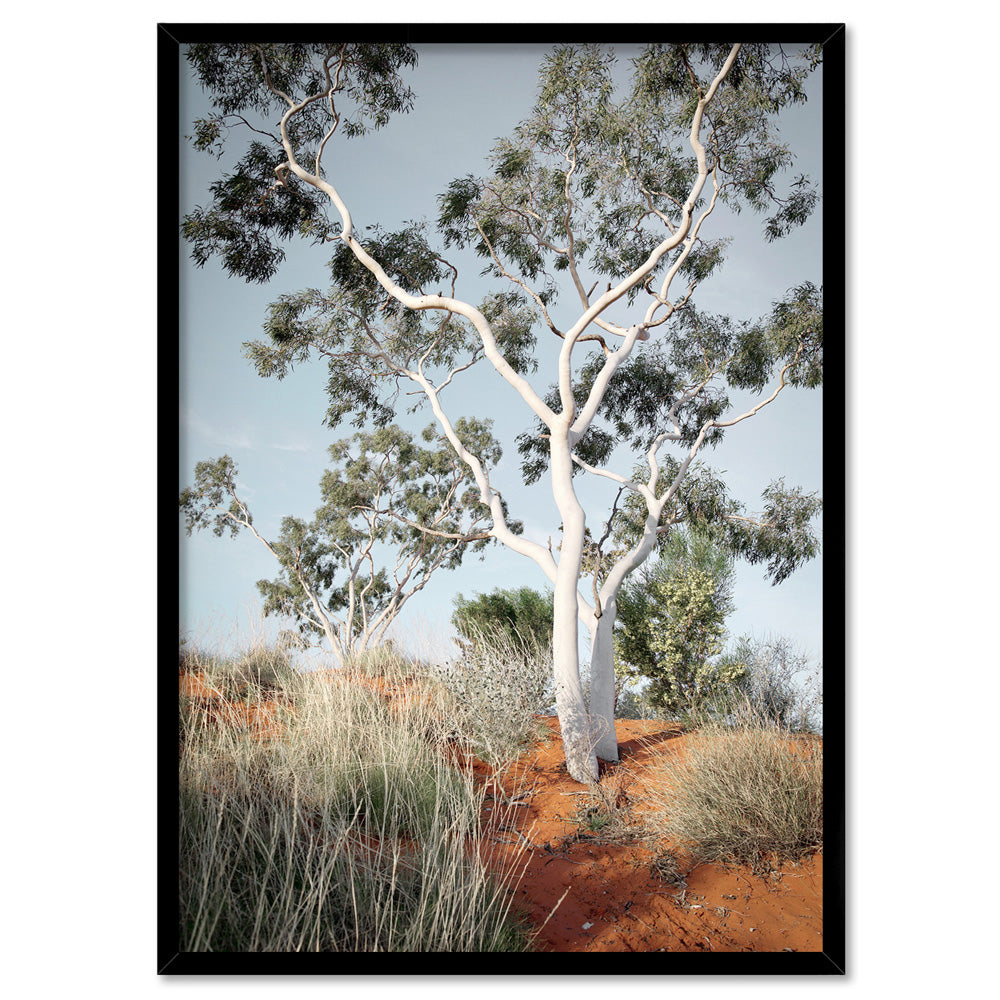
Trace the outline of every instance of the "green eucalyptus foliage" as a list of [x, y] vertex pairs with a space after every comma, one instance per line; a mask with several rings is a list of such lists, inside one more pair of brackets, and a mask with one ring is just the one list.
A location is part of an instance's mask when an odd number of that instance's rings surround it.
[[[744, 503], [731, 496], [726, 482], [704, 463], [694, 462], [680, 481], [672, 501], [665, 507], [655, 549], [661, 557], [670, 558], [672, 543], [677, 536], [676, 525], [689, 528], [708, 539], [732, 557], [754, 565], [765, 564], [766, 576], [777, 586], [799, 566], [817, 556], [821, 545], [812, 524], [824, 507], [818, 493], [807, 493], [800, 488], [786, 486], [783, 479], [774, 480], [762, 493], [760, 510], [751, 514]], [[639, 543], [646, 527], [647, 510], [641, 496], [624, 490], [610, 520], [609, 538], [602, 542], [599, 563], [597, 545], [588, 527], [581, 572], [589, 577], [597, 573], [600, 584], [616, 561]], [[662, 457], [655, 487], [658, 495], [662, 495], [679, 474], [681, 462], [670, 456]], [[648, 466], [637, 466], [633, 473], [636, 480], [648, 475]]]
[[[334, 428], [347, 418], [358, 428], [369, 422], [381, 427], [395, 419], [399, 380], [419, 373], [440, 384], [451, 370], [470, 366], [483, 358], [483, 346], [472, 324], [456, 313], [430, 313], [404, 309], [396, 299], [386, 295], [370, 273], [345, 246], [335, 250], [330, 268], [335, 283], [328, 293], [314, 289], [283, 295], [270, 305], [264, 327], [265, 339], [244, 343], [245, 353], [261, 377], [285, 378], [295, 366], [312, 358], [326, 361], [328, 370], [326, 423]], [[404, 231], [361, 240], [365, 250], [378, 258], [391, 276], [415, 295], [440, 291], [448, 276], [435, 263], [423, 226], [413, 226]], [[523, 295], [506, 290], [485, 296], [479, 307], [506, 359], [516, 371], [527, 374], [537, 369], [534, 317]], [[424, 268], [418, 266], [421, 259], [431, 262]]]
[[[665, 237], [657, 213], [674, 213], [685, 198], [697, 165], [688, 139], [694, 107], [729, 54], [730, 45], [649, 45], [634, 62], [631, 90], [618, 96], [612, 83], [616, 57], [611, 49], [596, 44], [558, 47], [543, 60], [539, 76], [539, 95], [531, 116], [493, 148], [491, 177], [455, 179], [439, 201], [439, 226], [447, 244], [468, 245], [487, 261], [487, 273], [501, 274], [493, 255], [510, 262], [527, 279], [545, 278], [545, 302], [553, 301], [557, 289], [551, 273], [583, 266], [614, 281], [631, 274]], [[744, 44], [724, 86], [710, 108], [709, 164], [721, 174], [720, 198], [738, 209], [745, 205], [759, 212], [775, 209], [764, 225], [768, 238], [777, 238], [805, 220], [816, 205], [816, 196], [807, 179], [799, 177], [786, 195], [778, 176], [792, 164], [792, 152], [779, 140], [773, 118], [784, 105], [804, 100], [803, 83], [814, 62], [802, 59], [793, 62], [766, 45]], [[721, 264], [725, 240], [701, 244], [686, 262], [686, 273], [700, 280]]]
[[[195, 122], [190, 140], [195, 148], [221, 157], [232, 149], [232, 133], [253, 135], [229, 171], [211, 186], [212, 202], [186, 215], [182, 232], [191, 245], [193, 258], [199, 266], [217, 255], [228, 272], [250, 281], [265, 282], [273, 276], [285, 255], [280, 243], [298, 235], [320, 244], [332, 234], [325, 212], [327, 198], [314, 188], [289, 177], [284, 187], [274, 191], [275, 167], [286, 159], [277, 124], [289, 106], [282, 93], [296, 101], [328, 92], [339, 119], [332, 126], [348, 139], [385, 126], [393, 114], [410, 111], [414, 97], [400, 72], [417, 64], [415, 49], [403, 44], [344, 43], [333, 40], [306, 44], [193, 44], [186, 55], [195, 76], [212, 99], [213, 114]], [[318, 150], [330, 130], [329, 105], [319, 100], [295, 116], [290, 123], [290, 137], [298, 149]]]
[[[354, 237], [391, 279], [412, 296], [458, 296], [459, 270], [445, 254], [469, 253], [498, 284], [478, 305], [506, 362], [520, 375], [536, 372], [542, 347], [562, 345], [555, 307], [560, 292], [581, 309], [643, 265], [670, 234], [710, 209], [713, 198], [737, 212], [747, 209], [761, 216], [763, 239], [777, 240], [808, 219], [819, 201], [811, 180], [793, 172], [794, 154], [779, 134], [780, 111], [805, 100], [805, 81], [821, 60], [820, 46], [790, 56], [779, 46], [744, 42], [704, 114], [699, 134], [709, 180], [693, 203], [686, 201], [699, 167], [690, 132], [696, 108], [732, 52], [729, 44], [674, 41], [649, 43], [631, 63], [631, 80], [620, 89], [613, 49], [598, 44], [557, 46], [542, 60], [535, 106], [509, 135], [496, 140], [483, 175], [455, 178], [438, 198], [436, 220], [354, 230]], [[260, 376], [280, 378], [308, 359], [327, 362], [328, 426], [390, 428], [401, 402], [401, 386], [417, 382], [438, 392], [487, 353], [472, 321], [446, 309], [409, 309], [387, 293], [326, 217], [326, 195], [291, 176], [276, 186], [275, 168], [287, 158], [276, 125], [292, 102], [318, 97], [288, 120], [289, 140], [301, 165], [327, 177], [317, 152], [332, 149], [340, 138], [358, 135], [409, 109], [414, 99], [401, 74], [416, 63], [416, 52], [406, 46], [330, 43], [303, 45], [199, 45], [189, 51], [191, 66], [212, 97], [215, 115], [194, 125], [194, 146], [237, 161], [212, 188], [213, 203], [188, 215], [183, 230], [197, 264], [217, 255], [229, 272], [257, 282], [271, 277], [282, 257], [281, 241], [296, 237], [331, 244], [330, 287], [283, 295], [270, 306], [262, 339], [243, 345]], [[766, 316], [749, 321], [704, 313], [690, 300], [698, 285], [723, 268], [729, 239], [698, 230], [626, 290], [622, 303], [652, 302], [669, 267], [679, 267], [670, 302], [660, 301], [647, 328], [652, 338], [636, 345], [606, 386], [594, 419], [573, 452], [584, 464], [601, 467], [622, 447], [641, 457], [632, 481], [647, 482], [649, 447], [666, 431], [683, 451], [721, 442], [734, 388], [764, 398], [780, 383], [811, 389], [822, 384], [822, 289], [805, 282], [787, 291]], [[764, 492], [763, 510], [750, 517], [716, 473], [696, 462], [685, 473], [657, 528], [682, 523], [706, 533], [733, 556], [764, 565], [775, 584], [820, 550], [810, 523], [822, 506], [818, 498], [776, 481]], [[577, 410], [584, 406], [620, 342], [592, 324], [574, 349], [571, 390]], [[643, 498], [626, 490], [612, 518], [604, 555], [625, 553], [648, 529]], [[549, 469], [548, 427], [537, 420], [517, 438], [525, 481], [535, 482]], [[338, 562], [322, 545], [328, 528], [289, 522], [290, 547], [316, 568]], [[660, 453], [656, 495], [662, 497], [683, 472], [680, 459]], [[276, 606], [301, 600], [292, 583], [268, 591]], [[584, 563], [602, 576], [613, 560], [597, 561], [594, 541]], [[489, 468], [489, 453], [466, 424], [472, 451]], [[553, 385], [543, 397], [557, 413], [563, 402]], [[387, 580], [374, 575], [368, 590], [384, 594]], [[708, 607], [694, 591], [686, 593], [689, 607]]]
[[[594, 422], [574, 451], [590, 465], [600, 466], [607, 462], [621, 443], [633, 450], [647, 450], [657, 434], [666, 428], [679, 432], [681, 444], [691, 448], [709, 421], [723, 421], [731, 404], [727, 386], [762, 394], [786, 369], [787, 384], [812, 388], [822, 385], [822, 290], [805, 281], [773, 305], [770, 316], [753, 323], [702, 313], [690, 304], [674, 316], [669, 340], [660, 339], [633, 353], [621, 366], [606, 390], [597, 414], [605, 423]], [[544, 425], [539, 421], [516, 439], [526, 482], [536, 482], [549, 468]], [[595, 353], [582, 365], [572, 385], [576, 406], [582, 408], [604, 364], [604, 353]], [[726, 429], [711, 426], [702, 438], [702, 446], [716, 447], [722, 440]], [[545, 398], [548, 405], [558, 408], [558, 389], [553, 385]], [[696, 394], [686, 399], [688, 390], [705, 383]]]
[[[521, 374], [537, 369], [537, 324], [555, 325], [545, 310], [557, 299], [560, 272], [572, 271], [574, 285], [617, 282], [639, 266], [666, 235], [661, 216], [677, 218], [698, 165], [688, 137], [693, 109], [730, 52], [729, 44], [652, 43], [633, 61], [631, 85], [620, 94], [614, 86], [615, 53], [602, 45], [558, 46], [540, 66], [537, 102], [528, 117], [489, 154], [490, 174], [455, 179], [438, 199], [438, 246], [426, 222], [411, 222], [391, 232], [376, 226], [357, 238], [396, 283], [412, 294], [446, 293], [458, 272], [443, 256], [449, 246], [470, 247], [503, 287], [479, 304], [508, 362]], [[312, 289], [283, 297], [272, 305], [263, 341], [244, 345], [260, 375], [281, 377], [307, 357], [324, 357], [330, 368], [328, 422], [391, 422], [398, 376], [418, 371], [444, 373], [482, 358], [481, 342], [469, 323], [456, 315], [408, 310], [386, 293], [345, 244], [338, 241], [332, 252], [330, 291]], [[336, 121], [318, 100], [295, 117], [297, 158], [306, 165], [331, 126], [353, 136], [411, 107], [413, 97], [399, 73], [417, 60], [408, 46], [342, 46], [333, 43], [308, 46], [194, 45], [188, 58], [220, 113], [192, 137], [196, 148], [239, 149], [240, 115], [279, 116], [288, 104], [266, 86], [265, 65], [274, 88], [298, 100], [324, 91], [324, 68], [344, 62], [333, 98]], [[737, 209], [772, 210], [764, 230], [776, 237], [807, 218], [817, 202], [805, 178], [781, 184], [793, 156], [779, 138], [775, 118], [783, 106], [804, 101], [803, 83], [820, 58], [816, 49], [791, 59], [779, 47], [745, 43], [708, 113], [705, 144], [721, 199]], [[633, 355], [615, 374], [595, 423], [576, 451], [592, 465], [607, 458], [617, 442], [646, 448], [685, 389], [715, 370], [737, 385], [763, 385], [798, 345], [776, 342], [765, 322], [744, 326], [698, 313], [689, 303], [675, 313], [669, 349], [655, 342]], [[216, 206], [187, 217], [184, 230], [198, 264], [219, 253], [228, 269], [256, 281], [273, 272], [282, 251], [261, 241], [265, 233], [325, 240], [335, 235], [319, 217], [324, 195], [294, 179], [274, 190], [273, 168], [285, 159], [284, 151], [242, 128], [256, 184], [243, 193], [216, 191]], [[728, 240], [699, 237], [684, 259], [680, 274], [691, 289], [723, 266]], [[685, 442], [692, 442], [704, 423], [723, 414], [729, 399], [713, 386], [681, 405], [677, 414]], [[537, 425], [518, 438], [529, 483], [547, 467], [547, 446]], [[605, 360], [597, 351], [583, 360], [573, 385], [578, 404], [585, 399]], [[649, 278], [655, 282], [674, 258], [668, 254]], [[716, 444], [724, 431], [713, 428], [705, 443]], [[285, 213], [282, 227], [267, 212]], [[819, 384], [812, 366], [809, 385]]]

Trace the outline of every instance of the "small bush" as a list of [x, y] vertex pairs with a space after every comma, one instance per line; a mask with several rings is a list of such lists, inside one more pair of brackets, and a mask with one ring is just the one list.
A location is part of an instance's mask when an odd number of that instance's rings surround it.
[[502, 766], [516, 759], [538, 736], [537, 714], [550, 714], [554, 700], [551, 655], [548, 648], [513, 642], [500, 630], [487, 634], [478, 634], [475, 643], [460, 660], [431, 668], [430, 674], [448, 693], [450, 703], [446, 717], [451, 735], [470, 746], [471, 750], [485, 762]]
[[645, 564], [625, 582], [618, 595], [615, 637], [615, 670], [619, 683], [642, 677], [650, 680], [643, 697], [654, 706], [658, 715], [679, 718], [698, 715], [709, 701], [741, 679], [742, 669], [738, 663], [717, 661], [726, 634], [725, 619], [732, 610], [733, 557], [707, 533], [691, 530], [672, 530], [667, 537], [659, 559]]
[[615, 706], [615, 717], [622, 719], [675, 719], [674, 713], [665, 712], [653, 704], [649, 696], [649, 684], [641, 688], [633, 685], [623, 686], [617, 696]]
[[710, 722], [688, 736], [686, 752], [664, 776], [662, 833], [690, 850], [696, 861], [733, 861], [761, 867], [767, 858], [796, 859], [822, 846], [823, 797], [821, 741], [797, 741], [784, 731], [746, 727], [728, 728]]
[[552, 591], [538, 592], [528, 587], [515, 589], [496, 589], [488, 594], [479, 594], [468, 600], [460, 593], [454, 599], [455, 609], [451, 621], [460, 635], [459, 644], [465, 651], [476, 646], [484, 636], [494, 644], [499, 636], [503, 645], [511, 645], [544, 648], [552, 645], [553, 596]]
[[733, 726], [772, 728], [799, 733], [823, 734], [822, 666], [796, 650], [789, 639], [782, 637], [772, 637], [764, 640], [742, 637], [712, 666], [718, 676], [729, 678], [725, 683], [710, 686], [709, 693], [696, 704], [692, 701], [682, 708], [667, 706], [656, 701], [656, 684], [650, 683], [640, 688], [633, 682], [621, 686], [616, 702], [615, 717], [629, 719], [660, 719], [683, 722], [686, 726], [693, 727], [710, 722], [718, 722]]
[[348, 660], [344, 668], [372, 677], [397, 680], [411, 676], [414, 672], [414, 666], [408, 659], [397, 652], [392, 642], [388, 641], [373, 649], [355, 653]]
[[747, 679], [737, 695], [732, 711], [735, 718], [797, 732], [822, 733], [823, 716], [822, 664], [810, 662], [809, 657], [795, 649], [791, 641], [784, 637], [772, 637], [762, 640], [744, 637], [738, 641], [732, 657], [747, 665]]

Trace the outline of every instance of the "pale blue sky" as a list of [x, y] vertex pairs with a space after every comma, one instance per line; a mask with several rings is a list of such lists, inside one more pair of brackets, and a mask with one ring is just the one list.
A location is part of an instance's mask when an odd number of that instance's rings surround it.
[[[262, 534], [273, 536], [286, 513], [309, 518], [319, 501], [318, 485], [329, 441], [353, 433], [347, 425], [333, 432], [323, 426], [325, 365], [305, 366], [281, 382], [259, 379], [242, 356], [241, 343], [259, 337], [267, 304], [283, 292], [325, 285], [326, 250], [294, 243], [277, 277], [264, 288], [227, 277], [213, 260], [199, 271], [181, 245], [181, 485], [192, 481], [194, 462], [228, 453], [239, 465], [242, 489]], [[418, 98], [412, 113], [394, 119], [382, 132], [338, 145], [327, 156], [327, 168], [359, 225], [392, 225], [435, 213], [437, 195], [453, 177], [484, 172], [484, 158], [496, 140], [530, 112], [543, 46], [421, 45], [419, 65], [409, 78]], [[713, 468], [725, 471], [734, 493], [755, 511], [762, 488], [779, 476], [810, 491], [822, 489], [822, 391], [788, 390], [758, 415], [730, 430], [723, 445], [702, 455]], [[206, 532], [182, 540], [181, 626], [196, 640], [207, 644], [247, 642], [260, 623], [255, 580], [276, 576], [277, 564], [253, 537], [218, 538]], [[821, 283], [822, 212], [785, 240], [767, 246], [761, 236], [761, 218], [746, 212], [736, 219], [717, 209], [705, 236], [734, 235], [727, 265], [696, 292], [699, 307], [745, 319], [760, 316], [790, 287], [806, 279]], [[546, 480], [527, 490], [520, 482], [514, 436], [531, 423], [521, 399], [486, 365], [468, 372], [451, 396], [449, 413], [493, 416], [506, 456], [493, 478], [531, 537], [542, 540], [555, 533], [559, 520]], [[728, 622], [731, 635], [786, 635], [815, 660], [822, 651], [822, 558], [818, 558], [776, 588], [764, 578], [763, 567], [738, 566], [734, 613]], [[500, 547], [491, 547], [484, 562], [470, 556], [458, 571], [439, 574], [407, 605], [398, 623], [401, 634], [447, 632], [453, 596], [525, 584], [541, 589], [548, 583], [532, 561]], [[821, 70], [811, 78], [808, 104], [782, 115], [782, 128], [798, 157], [795, 170], [821, 180]], [[207, 202], [206, 184], [217, 175], [218, 163], [181, 145], [181, 210]], [[606, 519], [614, 493], [609, 484], [581, 476], [578, 486], [592, 527]], [[475, 266], [463, 270], [456, 294], [476, 303], [487, 289]], [[182, 96], [182, 122], [189, 122], [208, 106], [197, 85], [190, 81]], [[543, 355], [535, 384], [543, 390], [552, 380], [552, 359]], [[432, 421], [426, 412], [410, 419], [416, 429]], [[626, 473], [632, 463], [622, 455], [612, 466]], [[627, 69], [628, 49], [617, 47], [622, 68]]]

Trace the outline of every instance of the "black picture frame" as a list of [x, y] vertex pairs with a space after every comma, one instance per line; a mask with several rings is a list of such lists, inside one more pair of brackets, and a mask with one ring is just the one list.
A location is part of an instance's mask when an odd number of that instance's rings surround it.
[[[845, 699], [846, 675], [846, 446], [843, 420], [825, 419], [824, 428], [824, 851], [823, 951], [812, 953], [676, 953], [653, 955], [628, 954], [627, 962], [603, 952], [604, 961], [554, 954], [520, 955], [515, 966], [496, 959], [476, 962], [476, 975], [548, 976], [597, 975], [683, 976], [692, 975], [845, 975], [846, 965], [846, 850]], [[739, 39], [794, 43], [822, 42], [824, 48], [823, 129], [823, 254], [825, 323], [831, 334], [825, 345], [824, 414], [841, 412], [846, 406], [845, 226], [846, 25], [837, 23], [765, 24], [549, 24], [351, 24], [342, 27], [355, 40], [405, 41], [412, 44], [489, 39], [493, 43], [599, 41], [610, 43], [641, 40], [682, 28], [686, 39]], [[460, 963], [442, 963], [429, 955], [394, 956], [391, 962], [366, 955], [182, 953], [177, 942], [177, 773], [174, 749], [175, 676], [179, 545], [175, 509], [169, 489], [161, 488], [159, 656], [158, 893], [159, 914], [157, 972], [164, 975], [443, 975], [469, 967]], [[175, 481], [179, 434], [176, 407], [180, 376], [177, 347], [179, 324], [179, 89], [183, 46], [193, 42], [242, 40], [250, 35], [284, 41], [329, 30], [323, 24], [164, 24], [157, 25], [159, 298], [158, 362], [160, 371], [159, 470], [162, 483]]]

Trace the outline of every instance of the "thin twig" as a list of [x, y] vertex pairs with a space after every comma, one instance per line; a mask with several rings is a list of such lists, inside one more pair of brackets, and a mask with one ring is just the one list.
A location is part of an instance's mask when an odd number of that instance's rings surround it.
[[549, 920], [561, 904], [570, 890], [568, 886], [565, 891], [548, 915], [545, 920], [539, 928], [539, 932], [545, 927]]

